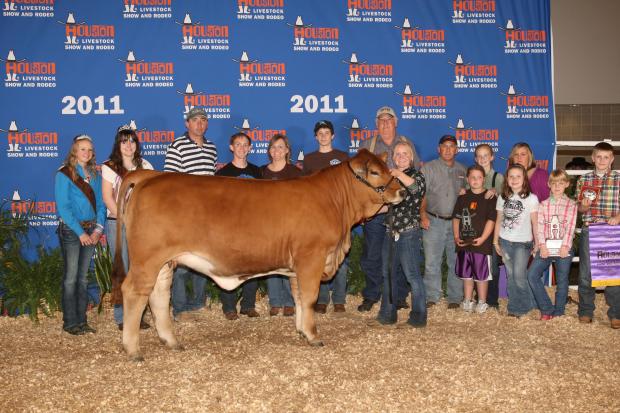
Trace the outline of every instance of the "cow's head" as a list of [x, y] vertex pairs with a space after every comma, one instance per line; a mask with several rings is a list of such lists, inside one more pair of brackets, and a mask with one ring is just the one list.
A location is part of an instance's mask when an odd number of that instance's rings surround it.
[[377, 195], [377, 203], [390, 204], [396, 204], [400, 202], [404, 199], [406, 192], [396, 179], [390, 173], [389, 169], [386, 164], [387, 157], [387, 153], [377, 156], [365, 149], [360, 149], [355, 157], [349, 159], [349, 167], [358, 180], [373, 190]]

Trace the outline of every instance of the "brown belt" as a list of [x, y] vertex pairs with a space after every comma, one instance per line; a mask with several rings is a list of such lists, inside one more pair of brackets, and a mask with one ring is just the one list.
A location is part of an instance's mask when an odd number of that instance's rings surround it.
[[436, 218], [443, 219], [441, 220], [451, 221], [452, 219], [452, 217], [447, 217], [441, 216], [437, 214], [432, 213], [427, 211], [428, 214]]

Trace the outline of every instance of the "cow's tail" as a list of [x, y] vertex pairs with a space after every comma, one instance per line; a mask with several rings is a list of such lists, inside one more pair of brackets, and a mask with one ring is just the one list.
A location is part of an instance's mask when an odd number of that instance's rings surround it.
[[112, 285], [111, 300], [112, 304], [117, 304], [122, 305], [123, 301], [121, 287], [122, 283], [126, 276], [125, 266], [122, 253], [124, 245], [125, 237], [122, 236], [123, 232], [125, 209], [130, 196], [135, 184], [133, 181], [127, 185], [121, 185], [120, 193], [118, 194], [116, 226], [117, 226], [115, 245], [116, 245], [111, 277]]

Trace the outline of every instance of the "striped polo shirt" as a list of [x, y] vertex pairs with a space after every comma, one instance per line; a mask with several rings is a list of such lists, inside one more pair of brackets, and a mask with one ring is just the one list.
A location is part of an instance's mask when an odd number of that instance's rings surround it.
[[217, 152], [216, 147], [212, 142], [205, 138], [202, 147], [197, 145], [194, 141], [191, 140], [186, 132], [183, 136], [177, 138], [169, 146], [166, 153], [164, 171], [171, 172], [180, 172], [198, 175], [214, 175], [217, 158]]

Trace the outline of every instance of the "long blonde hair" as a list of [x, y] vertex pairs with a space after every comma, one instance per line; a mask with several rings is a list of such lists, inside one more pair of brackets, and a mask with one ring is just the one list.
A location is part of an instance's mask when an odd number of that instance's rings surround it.
[[94, 145], [93, 146], [92, 140], [87, 134], [81, 134], [74, 137], [72, 145], [63, 163], [63, 165], [68, 167], [70, 171], [72, 179], [74, 180], [78, 177], [76, 166], [78, 163], [76, 154], [77, 150], [78, 143], [84, 140], [86, 140], [90, 143], [93, 150], [93, 156], [88, 162], [86, 166], [86, 172], [94, 178], [96, 175], [96, 161]]

